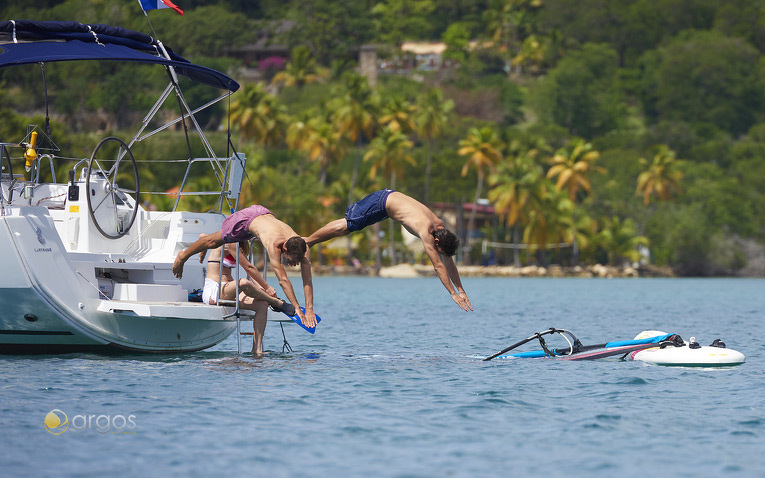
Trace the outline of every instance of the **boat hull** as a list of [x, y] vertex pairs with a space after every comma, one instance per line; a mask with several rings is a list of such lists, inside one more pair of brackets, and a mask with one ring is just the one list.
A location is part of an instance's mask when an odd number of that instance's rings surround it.
[[[0, 301], [3, 305], [0, 315], [0, 353], [56, 353], [81, 351], [104, 352], [130, 351], [143, 353], [150, 352], [191, 352], [211, 347], [228, 337], [236, 328], [236, 319], [224, 319], [223, 314], [234, 309], [192, 304], [157, 304], [149, 305], [142, 303], [114, 302], [114, 309], [90, 311], [86, 319], [67, 317], [52, 307], [33, 290], [25, 289], [2, 289], [0, 293]], [[148, 307], [150, 312], [174, 310], [185, 317], [159, 316], [138, 316], [134, 310]], [[114, 301], [98, 301], [110, 303]]]
[[[5, 251], [0, 257], [0, 297], [0, 353], [57, 353], [63, 351], [89, 350], [98, 351], [115, 349], [142, 352], [189, 352], [211, 347], [228, 337], [236, 328], [236, 319], [229, 317], [235, 309], [184, 301], [186, 293], [182, 286], [170, 279], [170, 262], [117, 262], [107, 254], [74, 255], [66, 251], [51, 217], [44, 208], [24, 207], [11, 210], [0, 222], [0, 250]], [[125, 283], [114, 283], [113, 298], [100, 292], [96, 269], [100, 275], [112, 277], [128, 274]], [[136, 283], [132, 279], [148, 278], [147, 283]]]

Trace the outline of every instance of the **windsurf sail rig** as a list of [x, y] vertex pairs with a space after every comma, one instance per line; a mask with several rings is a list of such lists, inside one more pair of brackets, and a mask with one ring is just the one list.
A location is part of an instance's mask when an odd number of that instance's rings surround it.
[[[682, 338], [676, 334], [664, 334], [632, 340], [617, 340], [599, 344], [585, 345], [569, 330], [552, 328], [538, 332], [502, 350], [483, 359], [485, 361], [489, 361], [495, 358], [557, 358], [569, 360], [592, 360], [617, 355], [621, 355], [648, 348], [671, 344], [676, 346], [683, 345]], [[548, 347], [543, 336], [557, 334], [564, 338], [569, 347], [552, 348]], [[538, 340], [541, 350], [530, 351], [507, 354], [512, 350], [534, 340]]]

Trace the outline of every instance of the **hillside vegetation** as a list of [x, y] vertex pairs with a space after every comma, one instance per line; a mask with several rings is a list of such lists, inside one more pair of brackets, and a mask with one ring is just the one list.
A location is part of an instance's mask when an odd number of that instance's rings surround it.
[[[427, 203], [473, 203], [486, 198], [498, 214], [492, 221], [464, 213], [460, 259], [464, 264], [621, 264], [639, 261], [672, 268], [679, 275], [765, 275], [765, 7], [760, 0], [507, 0], [495, 1], [391, 0], [369, 1], [179, 1], [183, 16], [166, 9], [147, 13], [161, 40], [191, 61], [226, 71], [243, 85], [230, 101], [200, 116], [219, 150], [226, 147], [225, 127], [231, 122], [235, 146], [249, 157], [242, 201], [264, 204], [303, 235], [343, 214], [348, 203], [382, 187], [395, 188]], [[165, 71], [156, 67], [74, 63], [45, 65], [54, 139], [67, 156], [86, 155], [103, 135], [130, 136], [165, 85]], [[117, 25], [153, 34], [135, 0], [29, 1], [0, 8], [4, 19], [66, 20]], [[20, 141], [28, 123], [42, 124], [45, 111], [39, 65], [0, 71], [0, 140]], [[400, 47], [403, 42], [444, 42], [443, 65], [419, 67]], [[178, 174], [159, 163], [141, 163], [145, 191], [163, 191], [179, 184]], [[287, 47], [288, 57], [245, 64], [239, 51], [265, 37]], [[136, 156], [188, 157], [185, 135], [180, 129], [158, 144], [136, 148]], [[357, 70], [360, 46], [375, 45], [380, 66], [374, 87]], [[374, 262], [376, 237], [371, 229], [354, 237], [358, 259]], [[386, 262], [423, 259], [404, 249], [396, 229], [392, 251], [383, 255]], [[186, 85], [189, 101], [198, 104], [221, 94], [199, 85]], [[481, 248], [483, 241], [523, 244], [526, 249]], [[191, 190], [215, 183], [202, 171], [188, 184]], [[208, 210], [215, 204], [197, 200], [182, 201], [183, 209]], [[324, 250], [324, 258], [344, 259], [344, 250]], [[167, 195], [149, 197], [158, 207], [168, 207]], [[202, 155], [201, 146], [192, 141], [191, 148]]]

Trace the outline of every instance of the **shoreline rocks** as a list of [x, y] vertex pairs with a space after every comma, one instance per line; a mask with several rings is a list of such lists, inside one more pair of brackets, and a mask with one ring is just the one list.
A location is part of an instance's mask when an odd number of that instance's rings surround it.
[[[677, 277], [669, 267], [662, 267], [642, 265], [636, 268], [631, 266], [618, 267], [599, 264], [576, 266], [571, 267], [567, 266], [553, 265], [546, 267], [531, 265], [521, 267], [509, 266], [457, 266], [461, 277], [546, 277], [615, 278], [660, 277]], [[431, 265], [427, 265], [402, 263], [392, 267], [382, 267], [378, 273], [371, 267], [356, 267], [341, 265], [313, 265], [313, 273], [318, 276], [325, 275], [352, 275], [375, 276], [390, 278], [411, 278], [435, 276], [435, 272]], [[297, 267], [295, 272], [300, 273]]]

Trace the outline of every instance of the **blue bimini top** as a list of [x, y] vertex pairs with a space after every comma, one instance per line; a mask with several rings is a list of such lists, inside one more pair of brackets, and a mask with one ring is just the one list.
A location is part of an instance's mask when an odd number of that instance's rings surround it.
[[87, 60], [96, 60], [131, 61], [145, 63], [154, 63], [173, 67], [178, 74], [185, 76], [194, 81], [234, 92], [240, 88], [236, 81], [224, 74], [210, 68], [194, 64], [165, 47], [169, 59], [162, 54], [159, 42], [148, 35], [119, 27], [97, 24], [81, 24], [76, 22], [11, 20], [0, 22], [0, 67], [12, 66], [45, 62]]

